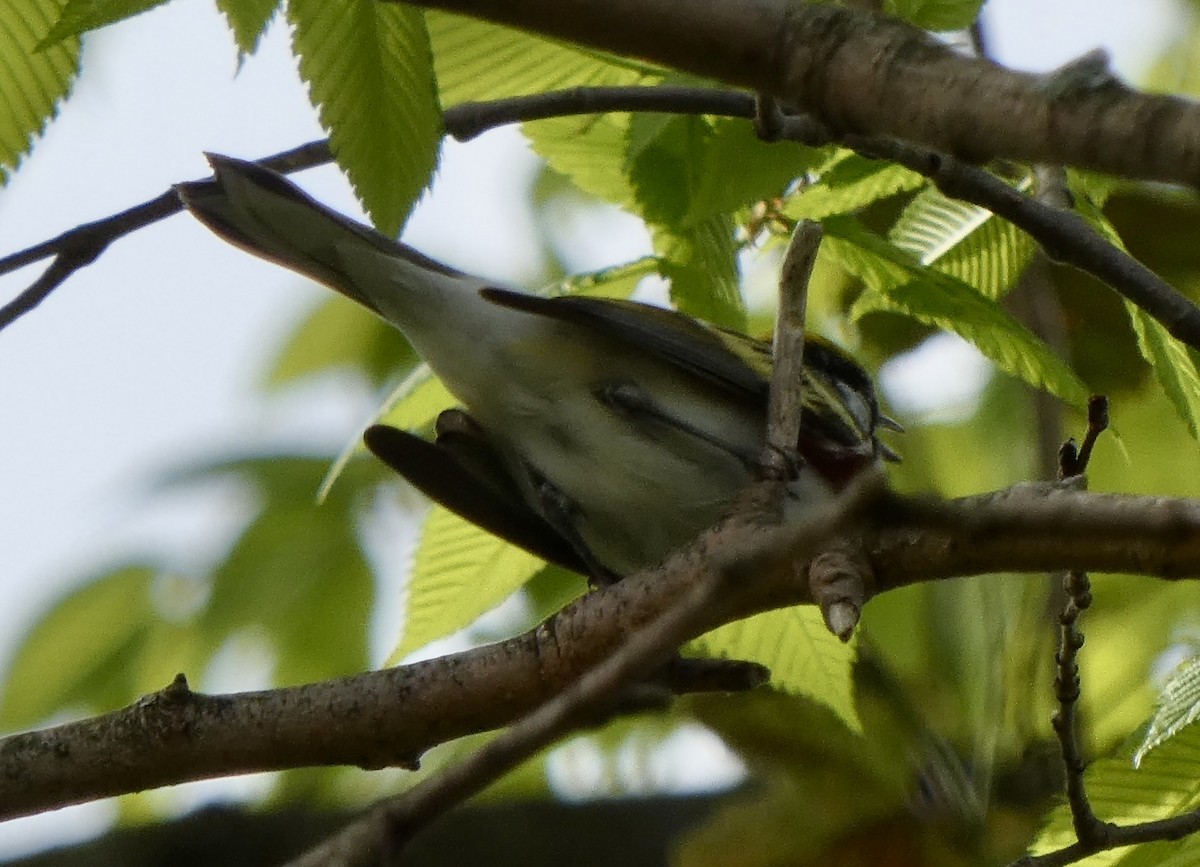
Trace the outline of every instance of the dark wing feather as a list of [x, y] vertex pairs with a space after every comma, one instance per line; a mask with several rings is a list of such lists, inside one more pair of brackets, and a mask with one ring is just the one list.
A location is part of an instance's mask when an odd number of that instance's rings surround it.
[[[766, 412], [771, 364], [771, 344], [746, 338], [708, 326], [677, 312], [635, 302], [577, 296], [541, 297], [488, 286], [480, 292], [486, 299], [507, 307], [580, 325], [674, 364], [687, 373], [723, 389], [727, 394], [760, 412]], [[810, 336], [805, 343], [805, 406], [799, 443], [800, 453], [838, 488], [880, 455], [889, 460], [895, 455], [876, 438], [876, 430], [883, 422], [870, 377], [851, 357], [817, 336]]]
[[765, 405], [768, 388], [768, 379], [730, 349], [712, 329], [682, 314], [669, 310], [635, 302], [577, 296], [548, 298], [492, 287], [480, 291], [485, 298], [499, 305], [581, 325], [641, 351], [647, 351], [673, 363], [689, 373], [727, 390], [737, 397]]
[[[585, 575], [587, 569], [572, 546], [520, 498], [515, 482], [509, 476], [485, 478], [479, 471], [482, 465], [502, 466], [489, 444], [482, 440], [471, 443], [464, 442], [458, 431], [445, 443], [432, 443], [399, 429], [375, 424], [364, 433], [364, 442], [372, 452], [431, 499], [473, 524], [548, 561]], [[493, 452], [486, 456], [480, 449]]]

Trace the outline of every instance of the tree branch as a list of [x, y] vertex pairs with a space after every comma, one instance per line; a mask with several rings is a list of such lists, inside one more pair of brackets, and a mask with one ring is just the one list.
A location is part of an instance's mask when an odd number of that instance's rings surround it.
[[1004, 571], [1023, 572], [1065, 571], [1071, 569], [1151, 575], [1171, 579], [1200, 575], [1200, 500], [1084, 492], [1054, 483], [1022, 483], [1000, 491], [942, 502], [905, 499], [887, 527], [860, 539], [875, 574], [875, 593], [923, 581]]
[[[1059, 617], [1059, 646], [1056, 658], [1055, 692], [1059, 707], [1052, 720], [1053, 727], [1059, 740], [1065, 775], [1065, 787], [1077, 840], [1087, 846], [1102, 845], [1107, 836], [1107, 824], [1098, 819], [1089, 802], [1084, 781], [1085, 761], [1080, 741], [1077, 712], [1081, 689], [1078, 655], [1084, 643], [1084, 636], [1078, 625], [1081, 615], [1091, 605], [1092, 597], [1090, 582], [1086, 572], [1079, 570], [1068, 570], [1062, 578], [1066, 599]], [[1072, 438], [1062, 445], [1059, 454], [1059, 477], [1063, 480], [1081, 475], [1086, 471], [1096, 440], [1109, 424], [1108, 402], [1105, 397], [1095, 396], [1089, 402], [1089, 422], [1082, 449], [1078, 448]]]
[[418, 0], [417, 5], [443, 9], [622, 55], [633, 56], [778, 97], [797, 105], [835, 131], [901, 137], [971, 160], [1004, 157], [1031, 162], [1085, 166], [1126, 176], [1196, 185], [1200, 180], [1200, 109], [1189, 100], [1130, 91], [1110, 76], [1093, 76], [1064, 87], [1060, 77], [1014, 72], [984, 60], [965, 57], [919, 30], [894, 19], [844, 7], [773, 0]]
[[[100, 220], [80, 225], [54, 238], [13, 254], [0, 258], [0, 276], [52, 256], [54, 260], [33, 284], [12, 301], [0, 308], [0, 331], [32, 310], [77, 271], [95, 261], [113, 241], [181, 211], [183, 206], [173, 188], [152, 199]], [[290, 173], [325, 163], [332, 159], [327, 140], [311, 142], [260, 160], [260, 164], [279, 172]]]
[[[818, 223], [803, 221], [797, 227], [789, 244], [781, 270], [779, 308], [772, 345], [773, 361], [767, 413], [766, 448], [762, 457], [765, 466], [782, 458], [789, 466], [798, 461], [797, 446], [800, 436], [803, 401], [803, 356], [808, 286], [817, 257], [823, 230]], [[786, 473], [778, 471], [777, 476], [783, 477]]]
[[1099, 279], [1159, 321], [1174, 337], [1200, 350], [1200, 307], [1133, 257], [1104, 238], [1078, 212], [1053, 206], [1021, 193], [990, 173], [947, 155], [929, 151], [905, 142], [874, 137], [846, 136], [843, 143], [864, 155], [896, 162], [927, 177], [947, 196], [974, 203], [1009, 221], [1032, 236], [1051, 259], [1074, 267]]
[[[980, 205], [1029, 233], [1054, 258], [1093, 275], [1161, 322], [1174, 337], [1200, 351], [1200, 308], [1131, 256], [1108, 242], [1076, 213], [1051, 206], [1024, 195], [982, 169], [943, 154], [897, 140], [876, 136], [844, 135], [839, 142], [869, 157], [895, 161], [931, 179], [947, 195]], [[495, 126], [555, 116], [612, 111], [655, 111], [758, 119], [760, 129], [781, 138], [813, 144], [831, 141], [831, 131], [808, 118], [772, 116], [777, 123], [764, 125], [751, 94], [690, 87], [617, 87], [609, 88], [580, 88], [481, 103], [467, 103], [445, 109], [443, 120], [447, 133], [465, 141]], [[0, 310], [0, 330], [33, 308], [77, 270], [91, 263], [116, 239], [181, 210], [173, 192], [101, 220], [77, 227], [51, 240], [0, 259], [0, 275], [51, 256], [56, 260], [28, 289]], [[315, 141], [258, 161], [284, 174], [315, 166], [331, 160], [327, 141]]]
[[1026, 856], [1013, 863], [1012, 867], [1060, 867], [1079, 862], [1098, 852], [1144, 843], [1177, 840], [1200, 831], [1200, 808], [1170, 818], [1123, 826], [1105, 823], [1106, 835], [1102, 844], [1076, 843], [1061, 849], [1035, 856]]
[[689, 593], [632, 636], [629, 641], [550, 700], [520, 720], [462, 762], [415, 785], [412, 789], [373, 808], [365, 818], [352, 823], [317, 847], [290, 863], [288, 867], [349, 867], [379, 863], [384, 855], [392, 857], [407, 846], [413, 835], [448, 810], [471, 797], [584, 722], [588, 714], [595, 711], [621, 687], [663, 659], [692, 635], [697, 623], [708, 621], [721, 600], [718, 592], [725, 579], [718, 573], [699, 574]]
[[[412, 767], [427, 748], [451, 739], [508, 725], [554, 695], [689, 592], [701, 570], [735, 562], [744, 574], [763, 573], [762, 579], [717, 618], [721, 623], [778, 607], [812, 602], [807, 564], [794, 562], [797, 529], [729, 520], [663, 565], [580, 599], [534, 630], [505, 642], [402, 667], [303, 686], [219, 696], [196, 694], [180, 683], [113, 713], [0, 740], [0, 819], [93, 799], [214, 776], [305, 766], [339, 764]], [[944, 502], [890, 496], [872, 510], [880, 525], [852, 539], [870, 566], [869, 595], [920, 581], [988, 572], [1082, 569], [1139, 573], [1171, 578], [1200, 575], [1200, 500], [1093, 494], [1056, 486], [1025, 484], [997, 493]], [[696, 624], [694, 635], [718, 626], [717, 620]]]
[[[1052, 721], [1058, 739], [1065, 772], [1065, 791], [1077, 842], [1060, 849], [1019, 859], [1013, 867], [1055, 867], [1078, 862], [1095, 853], [1132, 844], [1177, 839], [1200, 830], [1200, 809], [1166, 819], [1123, 826], [1100, 819], [1092, 808], [1087, 792], [1084, 773], [1086, 766], [1078, 729], [1077, 707], [1081, 692], [1078, 656], [1085, 639], [1078, 626], [1079, 619], [1093, 600], [1087, 572], [1070, 569], [1063, 577], [1066, 600], [1059, 617], [1060, 633], [1056, 664], [1055, 692], [1059, 707]], [[1107, 398], [1093, 397], [1088, 406], [1088, 427], [1082, 447], [1077, 448], [1073, 439], [1064, 444], [1059, 455], [1061, 477], [1075, 476], [1086, 470], [1096, 439], [1109, 425]]]

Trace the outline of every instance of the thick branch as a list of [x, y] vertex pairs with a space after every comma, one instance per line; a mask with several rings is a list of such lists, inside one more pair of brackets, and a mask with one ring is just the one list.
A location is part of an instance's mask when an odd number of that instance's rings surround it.
[[1200, 184], [1200, 108], [1189, 100], [1134, 92], [1105, 77], [1065, 87], [1060, 80], [1006, 70], [988, 61], [964, 57], [912, 27], [884, 17], [843, 7], [776, 0], [418, 0], [417, 5], [441, 8], [623, 55], [638, 57], [789, 100], [837, 132], [880, 134], [908, 139], [972, 160], [1003, 157], [1032, 162], [1085, 166], [1130, 177]]
[[[1177, 338], [1200, 351], [1200, 308], [1131, 256], [1105, 240], [1078, 215], [1024, 196], [982, 169], [932, 150], [884, 137], [847, 134], [838, 141], [868, 156], [893, 160], [928, 177], [948, 195], [978, 204], [1005, 218], [1032, 235], [1052, 257], [1094, 275], [1160, 321]], [[466, 103], [446, 109], [443, 120], [448, 134], [465, 141], [499, 125], [555, 116], [608, 111], [654, 111], [756, 118], [755, 99], [749, 94], [690, 87], [615, 87], [611, 88], [582, 88], [480, 103]], [[0, 330], [37, 305], [73, 273], [92, 261], [117, 238], [179, 211], [178, 199], [170, 193], [110, 217], [77, 227], [52, 240], [0, 258], [0, 275], [53, 255], [56, 261], [26, 291], [0, 310]], [[280, 172], [291, 172], [329, 161], [328, 142], [318, 141], [258, 161]], [[829, 142], [831, 132], [806, 118], [788, 117], [772, 129], [776, 137], [811, 142], [813, 136]]]
[[517, 722], [463, 761], [419, 783], [412, 789], [375, 807], [367, 816], [351, 824], [293, 862], [287, 867], [352, 867], [378, 864], [385, 853], [403, 850], [415, 834], [446, 811], [482, 791], [489, 784], [585, 722], [587, 712], [595, 713], [623, 685], [627, 685], [655, 661], [663, 659], [694, 633], [694, 622], [710, 619], [709, 609], [719, 602], [714, 592], [721, 583], [719, 575], [704, 574], [681, 601], [637, 632], [610, 657], [588, 671], [553, 698]]
[[1002, 491], [940, 503], [906, 500], [904, 510], [890, 526], [861, 541], [875, 572], [875, 593], [922, 581], [1003, 571], [1028, 572], [1079, 570], [1142, 574], [1171, 579], [1200, 576], [1200, 500], [1090, 493], [1047, 483], [1023, 483]]
[[[495, 645], [398, 668], [313, 685], [221, 696], [198, 695], [180, 684], [112, 714], [0, 740], [0, 819], [96, 798], [214, 776], [314, 765], [411, 766], [428, 747], [463, 735], [505, 726], [552, 696], [687, 593], [703, 566], [733, 562], [766, 576], [717, 619], [723, 622], [775, 607], [811, 602], [807, 568], [787, 556], [796, 540], [789, 530], [728, 521], [663, 566], [586, 596], [531, 632]], [[880, 528], [857, 538], [874, 572], [872, 593], [925, 580], [983, 572], [1079, 569], [1131, 572], [1170, 577], [1200, 574], [1200, 501], [1096, 494], [1024, 484], [1006, 492], [941, 503], [903, 498], [888, 498], [879, 509]], [[717, 622], [697, 623], [695, 633], [717, 626]]]

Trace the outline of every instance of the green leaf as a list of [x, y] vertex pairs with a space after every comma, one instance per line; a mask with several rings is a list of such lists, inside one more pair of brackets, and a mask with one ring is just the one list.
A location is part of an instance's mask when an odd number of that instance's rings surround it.
[[1133, 763], [1136, 768], [1151, 751], [1173, 737], [1200, 717], [1200, 658], [1193, 657], [1182, 664], [1174, 671], [1162, 687], [1159, 705], [1133, 757]]
[[275, 13], [282, 4], [282, 0], [216, 0], [217, 7], [224, 16], [234, 36], [240, 52], [242, 56], [254, 53], [262, 36]]
[[649, 222], [673, 226], [682, 226], [693, 192], [700, 182], [699, 163], [711, 132], [708, 122], [703, 117], [654, 114], [636, 114], [628, 127], [625, 145], [627, 163], [626, 170], [634, 190], [634, 210]]
[[635, 84], [662, 77], [664, 70], [651, 65], [569, 45], [510, 28], [486, 23], [476, 19], [435, 10], [425, 12], [442, 101], [447, 105], [470, 101], [479, 101], [545, 92], [579, 86]]
[[[1134, 767], [1127, 750], [1115, 758], [1098, 760], [1088, 767], [1084, 778], [1090, 802], [1098, 817], [1105, 821], [1126, 824], [1169, 818], [1200, 806], [1200, 730], [1192, 725], [1145, 757], [1140, 767]], [[1101, 853], [1078, 863], [1091, 867], [1106, 865], [1158, 865], [1164, 863], [1167, 855], [1185, 846], [1192, 848], [1194, 857], [1195, 844], [1156, 843]], [[1031, 854], [1040, 854], [1061, 848], [1075, 841], [1070, 814], [1065, 804], [1053, 811], [1038, 838], [1030, 848]]]
[[40, 51], [55, 45], [65, 39], [78, 36], [85, 32], [132, 17], [164, 4], [168, 0], [68, 0], [53, 26], [38, 44], [36, 50]]
[[[136, 658], [125, 663], [124, 670], [115, 673], [114, 686], [120, 685], [124, 691], [117, 702], [126, 702], [149, 691], [164, 688], [180, 672], [189, 677], [195, 687], [211, 659], [212, 648], [203, 640], [203, 636], [190, 615], [184, 618], [170, 617], [159, 611], [157, 618], [146, 631]], [[186, 576], [160, 574], [156, 577], [153, 589], [153, 597], [158, 604], [164, 595], [163, 585], [174, 583], [186, 586], [186, 593], [198, 604], [206, 586], [201, 580]]]
[[[1200, 439], [1200, 359], [1195, 351], [1178, 341], [1156, 320], [1131, 302], [1124, 301], [1140, 353], [1151, 365], [1155, 375], [1176, 412], [1185, 423], [1194, 439]], [[1106, 240], [1125, 251], [1125, 246], [1117, 230], [1096, 204], [1097, 197], [1103, 197], [1107, 191], [1097, 182], [1092, 185], [1101, 189], [1088, 195], [1082, 195], [1077, 191], [1075, 198], [1075, 208]], [[1081, 187], [1088, 180], [1087, 176], [1070, 175], [1073, 185]]]
[[1200, 862], [1200, 839], [1194, 834], [1177, 841], [1166, 841], [1140, 846], [1129, 851], [1128, 855], [1122, 862], [1123, 867], [1193, 867]]
[[[680, 867], [781, 867], [785, 865], [854, 864], [893, 864], [889, 851], [919, 852], [915, 858], [900, 857], [894, 864], [942, 865], [954, 862], [937, 857], [932, 848], [921, 844], [918, 834], [946, 834], [946, 824], [898, 819], [912, 813], [911, 763], [918, 750], [875, 719], [864, 720], [866, 736], [851, 731], [830, 709], [806, 698], [763, 689], [735, 696], [695, 696], [688, 701], [699, 721], [714, 731], [748, 766], [754, 783], [727, 794], [709, 816], [675, 841], [671, 864]], [[921, 762], [923, 785], [937, 767]], [[819, 816], [821, 821], [796, 821], [799, 816]]]
[[294, 28], [293, 44], [302, 78], [309, 84], [311, 101], [318, 108], [322, 124], [329, 130], [332, 150], [381, 233], [395, 236], [415, 203], [432, 178], [441, 137], [441, 119], [428, 40], [421, 11], [405, 5], [362, 0], [288, 0], [288, 16]]
[[133, 687], [130, 673], [152, 628], [154, 617], [151, 592], [155, 572], [145, 567], [127, 567], [89, 581], [59, 600], [31, 630], [19, 648], [9, 671], [0, 708], [0, 723], [6, 730], [30, 726], [71, 705], [108, 709], [129, 700]]
[[592, 272], [569, 276], [555, 284], [547, 294], [554, 295], [582, 295], [592, 297], [627, 299], [632, 295], [643, 279], [659, 273], [659, 260], [651, 255], [630, 262]]
[[[639, 213], [650, 225], [655, 252], [660, 256], [660, 273], [671, 282], [671, 295], [675, 308], [706, 321], [744, 331], [745, 311], [741, 292], [733, 223], [727, 211], [757, 200], [763, 192], [778, 193], [803, 166], [796, 151], [779, 151], [784, 158], [759, 175], [745, 170], [740, 177], [753, 180], [754, 186], [735, 190], [733, 178], [723, 175], [723, 162], [737, 163], [750, 158], [749, 154], [735, 154], [730, 145], [750, 142], [749, 124], [715, 126], [706, 118], [648, 114], [633, 117], [626, 134], [627, 172], [635, 199], [624, 204]], [[816, 152], [807, 150], [800, 152], [812, 159]]]
[[1066, 168], [1068, 186], [1073, 198], [1075, 209], [1081, 212], [1086, 218], [1091, 219], [1089, 212], [1102, 215], [1098, 209], [1104, 207], [1112, 196], [1124, 183], [1120, 178], [1085, 169]]
[[[374, 422], [410, 431], [426, 431], [431, 429], [439, 413], [457, 402], [440, 381], [424, 363], [419, 363], [388, 396], [377, 411]], [[317, 491], [317, 501], [324, 503], [336, 483], [351, 465], [352, 460], [366, 449], [357, 431], [328, 467]]]
[[546, 619], [588, 591], [587, 579], [577, 573], [556, 565], [548, 564], [536, 573], [524, 586], [524, 596], [530, 606], [533, 622], [540, 622]]
[[1036, 245], [1028, 235], [980, 206], [947, 197], [935, 188], [928, 187], [917, 194], [904, 209], [888, 234], [888, 240], [899, 248], [911, 254], [919, 263], [951, 275], [974, 287], [988, 298], [999, 299], [1016, 284], [1036, 249]]
[[363, 371], [374, 384], [380, 384], [400, 372], [411, 370], [418, 362], [416, 354], [397, 330], [361, 307], [335, 295], [324, 300], [291, 334], [286, 344], [276, 357], [266, 377], [266, 385], [276, 388], [290, 384], [297, 380], [335, 368], [347, 368]]
[[70, 37], [42, 50], [36, 50], [41, 38], [59, 17], [61, 8], [60, 0], [5, 0], [0, 6], [0, 65], [0, 185], [5, 184], [23, 156], [31, 149], [33, 138], [42, 134], [49, 120], [56, 115], [59, 101], [65, 97], [78, 71], [79, 39]]
[[[658, 68], [586, 50], [461, 16], [431, 10], [426, 13], [440, 93], [445, 104], [484, 100], [586, 86], [628, 86], [657, 83], [664, 75]], [[523, 130], [537, 153], [578, 188], [611, 203], [627, 206], [633, 201], [633, 193], [624, 170], [624, 138], [630, 122], [630, 114], [605, 114], [561, 117], [523, 124]]]
[[816, 606], [794, 606], [761, 614], [723, 626], [700, 637], [688, 647], [701, 655], [754, 661], [771, 668], [771, 683], [788, 692], [805, 696], [830, 708], [852, 731], [861, 732], [861, 725], [854, 702], [852, 672], [856, 652], [851, 645], [842, 642], [828, 631]]
[[803, 219], [818, 220], [835, 215], [853, 213], [879, 200], [922, 187], [927, 182], [923, 176], [895, 164], [865, 158], [848, 151], [840, 151], [821, 168], [816, 171], [817, 179], [790, 199], [784, 209], [785, 216], [797, 220]]
[[716, 214], [727, 214], [759, 201], [783, 195], [787, 187], [798, 177], [802, 176], [825, 158], [825, 151], [791, 142], [765, 142], [758, 137], [750, 121], [734, 118], [712, 118], [710, 124], [711, 132], [699, 157], [696, 180], [690, 193], [685, 222], [694, 223]]
[[619, 206], [632, 213], [639, 213], [636, 183], [630, 176], [630, 167], [627, 159], [628, 137], [632, 120], [629, 114], [606, 113], [598, 115], [581, 117], [566, 117], [526, 123], [522, 127], [533, 148], [555, 170], [567, 178], [583, 192]]
[[[659, 83], [663, 72], [657, 67], [594, 52], [465, 17], [431, 10], [426, 13], [439, 87], [445, 104], [474, 101], [586, 86], [624, 86]], [[606, 113], [570, 116], [529, 122], [521, 127], [535, 150], [552, 168], [581, 190], [604, 201], [630, 208], [635, 196], [625, 172], [625, 136], [630, 124], [630, 114]]]
[[650, 222], [685, 228], [712, 217], [727, 214], [764, 199], [781, 196], [792, 182], [825, 158], [823, 151], [788, 142], [768, 143], [758, 139], [750, 122], [739, 118], [707, 118], [644, 114], [633, 117], [627, 135], [627, 170], [636, 191], [636, 210]]
[[924, 268], [907, 254], [879, 238], [851, 217], [837, 217], [824, 220], [825, 236], [824, 250], [871, 290], [857, 300], [851, 313], [857, 317], [876, 309], [903, 313], [925, 323], [950, 330], [968, 340], [1001, 369], [1078, 407], [1087, 401], [1088, 390], [1064, 361], [1056, 356], [1047, 345], [993, 301], [961, 281], [930, 268]]
[[438, 414], [444, 409], [457, 404], [456, 399], [426, 365], [421, 364], [409, 375], [385, 402], [378, 422], [407, 430], [423, 430], [431, 427]]
[[610, 113], [596, 116], [558, 118], [525, 123], [522, 128], [533, 148], [553, 169], [569, 179], [579, 189], [602, 200], [631, 210], [635, 198], [633, 186], [625, 172], [624, 149], [629, 120], [628, 115]]
[[1168, 333], [1163, 325], [1130, 302], [1125, 302], [1141, 353], [1151, 364], [1156, 377], [1175, 410], [1184, 421], [1193, 438], [1200, 439], [1200, 366], [1195, 352]]
[[395, 664], [412, 652], [437, 639], [453, 634], [508, 597], [545, 566], [543, 561], [471, 524], [445, 509], [435, 506], [427, 520], [417, 552], [409, 588], [406, 623], [402, 637], [387, 664]]
[[345, 767], [304, 767], [288, 769], [278, 773], [273, 782], [273, 786], [265, 803], [260, 803], [259, 808], [265, 811], [283, 811], [295, 808], [297, 804], [320, 805], [332, 805], [349, 801], [352, 797], [347, 790], [347, 775], [353, 773], [353, 769]]
[[[818, 160], [823, 152], [791, 143], [766, 144], [755, 137], [750, 123], [740, 119], [683, 117], [654, 114], [611, 114], [562, 118], [525, 124], [524, 128], [536, 151], [559, 173], [567, 177], [583, 191], [641, 215], [651, 222], [687, 227], [719, 214], [726, 214], [764, 198], [781, 195], [790, 182]], [[611, 82], [615, 84], [639, 83], [631, 80]]]
[[961, 30], [970, 26], [978, 16], [984, 0], [885, 0], [884, 9], [886, 13], [900, 17], [921, 28], [937, 31]]
[[321, 506], [313, 503], [313, 495], [326, 468], [323, 459], [274, 458], [229, 465], [248, 477], [266, 498], [266, 507], [242, 534], [226, 558], [213, 572], [210, 599], [199, 623], [208, 642], [215, 648], [234, 633], [248, 628], [261, 630], [276, 652], [278, 682], [295, 683], [362, 670], [367, 664], [365, 625], [369, 621], [374, 581], [356, 541], [357, 489], [353, 484], [338, 485]]
[[661, 275], [670, 281], [672, 301], [676, 308], [688, 314], [720, 326], [743, 331], [745, 327], [745, 307], [740, 291], [737, 250], [733, 237], [733, 225], [729, 217], [718, 215], [689, 228], [675, 231], [662, 227], [653, 227], [653, 244], [661, 258], [659, 268]]
[[[381, 404], [373, 421], [406, 430], [420, 431], [432, 429], [439, 412], [457, 403], [455, 399], [425, 363], [418, 363]], [[323, 503], [339, 478], [349, 468], [354, 457], [364, 451], [365, 447], [359, 434], [355, 433], [327, 469], [317, 491], [317, 500]]]

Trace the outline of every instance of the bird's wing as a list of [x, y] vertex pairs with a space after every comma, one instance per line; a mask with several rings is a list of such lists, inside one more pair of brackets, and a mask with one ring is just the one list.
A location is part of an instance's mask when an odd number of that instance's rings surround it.
[[[766, 402], [770, 365], [770, 350], [765, 344], [741, 338], [746, 345], [736, 349], [715, 329], [674, 311], [634, 302], [578, 296], [542, 297], [489, 286], [480, 292], [486, 299], [502, 306], [565, 321], [588, 328], [643, 352], [648, 352], [677, 366], [688, 373], [726, 390], [734, 396], [755, 403]], [[766, 364], [765, 369], [757, 357], [760, 353]]]
[[582, 574], [588, 572], [579, 554], [551, 525], [529, 507], [520, 496], [516, 483], [503, 467], [503, 463], [481, 429], [476, 428], [477, 434], [458, 429], [440, 436], [435, 444], [400, 429], [375, 424], [364, 433], [364, 442], [372, 452], [431, 499], [473, 524], [548, 561]]
[[[758, 411], [765, 411], [772, 365], [771, 344], [704, 324], [677, 312], [634, 302], [577, 296], [541, 297], [490, 287], [481, 290], [482, 296], [496, 304], [577, 324], [652, 354], [713, 385]], [[841, 349], [813, 334], [806, 338], [803, 399], [805, 407], [799, 445], [802, 454], [843, 482], [878, 456], [892, 460], [896, 455], [877, 439], [876, 430], [881, 426], [894, 429], [899, 426], [880, 413], [872, 383], [867, 373]]]

